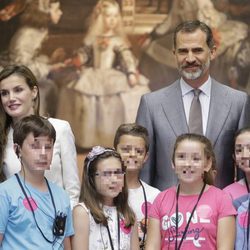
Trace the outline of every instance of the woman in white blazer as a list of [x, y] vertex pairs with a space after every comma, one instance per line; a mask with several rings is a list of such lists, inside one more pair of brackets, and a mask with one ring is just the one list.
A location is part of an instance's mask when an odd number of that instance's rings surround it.
[[[39, 107], [40, 103], [39, 94], [39, 90], [36, 79], [32, 72], [25, 66], [10, 65], [4, 68], [0, 73], [0, 94], [1, 98], [0, 113], [1, 133], [2, 133], [0, 145], [1, 168], [0, 175], [2, 179], [10, 177], [21, 169], [21, 164], [14, 151], [13, 146], [13, 124], [20, 119], [26, 116], [33, 114], [39, 115]], [[70, 126], [67, 121], [52, 118], [48, 118], [56, 130], [56, 140], [54, 146], [53, 157], [50, 169], [45, 172], [45, 176], [51, 181], [54, 182], [65, 189], [69, 195], [72, 207], [78, 203], [80, 188], [80, 182], [78, 172], [76, 157], [76, 151], [74, 137]]]

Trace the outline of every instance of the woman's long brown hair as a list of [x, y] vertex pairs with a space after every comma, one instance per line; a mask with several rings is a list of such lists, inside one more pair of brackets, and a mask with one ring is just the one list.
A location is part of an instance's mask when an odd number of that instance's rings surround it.
[[[30, 69], [23, 65], [9, 65], [4, 68], [0, 73], [0, 82], [6, 78], [12, 75], [16, 75], [24, 78], [27, 84], [31, 90], [35, 87], [37, 88], [37, 95], [35, 99], [34, 100], [34, 113], [35, 115], [39, 115], [40, 100], [39, 90], [37, 80], [34, 75], [31, 71]], [[1, 100], [0, 103], [0, 165], [0, 182], [4, 181], [6, 178], [3, 172], [3, 164], [5, 152], [8, 136], [9, 129], [12, 123], [12, 117], [7, 114], [4, 109]]]

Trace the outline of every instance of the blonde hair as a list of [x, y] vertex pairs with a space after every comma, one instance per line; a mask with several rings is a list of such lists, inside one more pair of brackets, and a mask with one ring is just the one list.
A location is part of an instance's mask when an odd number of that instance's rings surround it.
[[102, 36], [104, 32], [104, 27], [102, 18], [106, 10], [110, 8], [115, 8], [117, 9], [118, 17], [118, 23], [114, 30], [114, 33], [119, 36], [123, 38], [129, 44], [126, 34], [124, 30], [121, 13], [119, 5], [115, 0], [100, 0], [96, 5], [88, 21], [87, 20], [88, 29], [87, 33], [83, 40], [84, 44], [88, 46], [92, 45], [98, 36]]

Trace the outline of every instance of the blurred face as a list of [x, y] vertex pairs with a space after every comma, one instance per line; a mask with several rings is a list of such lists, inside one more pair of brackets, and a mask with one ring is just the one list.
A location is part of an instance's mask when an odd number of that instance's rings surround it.
[[192, 183], [197, 183], [203, 181], [203, 177], [204, 171], [209, 171], [209, 168], [210, 170], [212, 163], [210, 159], [209, 161], [205, 155], [204, 148], [203, 144], [199, 142], [188, 140], [183, 140], [178, 146], [176, 150], [174, 159], [175, 171], [177, 175], [180, 182], [194, 184]]
[[56, 24], [58, 23], [60, 19], [62, 14], [63, 14], [60, 8], [60, 3], [58, 2], [54, 2], [56, 3], [51, 3], [50, 6], [50, 10], [49, 10], [51, 18], [52, 23]]
[[140, 170], [143, 166], [143, 165], [147, 158], [147, 156], [144, 139], [140, 137], [136, 136], [128, 135], [122, 135], [120, 138], [119, 143], [117, 146], [117, 152], [120, 153], [123, 162], [126, 168], [126, 171], [140, 171]]
[[236, 165], [247, 174], [250, 174], [250, 132], [246, 132], [244, 133], [239, 135], [236, 140], [235, 145], [235, 157]]
[[119, 15], [119, 11], [115, 6], [113, 7], [109, 7], [104, 10], [103, 17], [104, 26], [106, 30], [107, 31], [115, 29], [118, 23]]
[[97, 192], [102, 195], [103, 199], [105, 205], [113, 205], [113, 199], [118, 196], [119, 193], [121, 192], [124, 185], [124, 173], [122, 170], [122, 166], [120, 160], [114, 157], [109, 157], [98, 162], [97, 167], [95, 179], [95, 183]]
[[12, 117], [13, 121], [18, 120], [24, 117], [29, 115], [34, 114], [34, 107], [33, 109], [34, 101], [32, 101], [36, 98], [37, 94], [37, 86], [32, 89], [30, 89], [30, 88], [23, 77], [18, 75], [13, 74], [8, 77], [4, 79], [0, 82], [0, 89], [1, 101], [4, 109], [7, 114]]
[[181, 32], [177, 33], [176, 42], [176, 47], [174, 51], [179, 71], [182, 77], [186, 80], [194, 80], [198, 79], [202, 77], [208, 77], [209, 71], [210, 62], [215, 56], [215, 48], [211, 50], [208, 46], [206, 42], [206, 34], [198, 28], [197, 30], [191, 33], [187, 33]]
[[[19, 156], [24, 167], [26, 171], [31, 171], [29, 172], [40, 170], [44, 171], [50, 168], [53, 152], [53, 140], [46, 136], [42, 136], [34, 137], [33, 133], [30, 133], [26, 138], [23, 143], [22, 147], [21, 147]], [[16, 144], [15, 147], [17, 146]]]

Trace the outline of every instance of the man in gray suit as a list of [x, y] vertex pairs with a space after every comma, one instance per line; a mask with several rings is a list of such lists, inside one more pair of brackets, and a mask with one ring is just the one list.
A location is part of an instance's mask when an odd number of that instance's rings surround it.
[[224, 187], [233, 182], [234, 176], [234, 166], [232, 157], [234, 140], [234, 133], [239, 129], [250, 124], [250, 108], [249, 99], [246, 93], [231, 88], [219, 83], [210, 77], [209, 73], [210, 61], [214, 59], [216, 55], [216, 50], [211, 29], [205, 24], [197, 20], [184, 22], [177, 27], [174, 34], [174, 52], [181, 78], [169, 86], [154, 92], [144, 95], [141, 100], [137, 115], [137, 123], [147, 128], [149, 133], [150, 143], [149, 157], [145, 166], [142, 171], [142, 178], [148, 183], [162, 190], [172, 185], [176, 184], [176, 177], [172, 167], [171, 159], [174, 144], [177, 136], [190, 131], [188, 123], [191, 110], [192, 101], [194, 97], [194, 89], [200, 89], [199, 99], [202, 133], [211, 140], [215, 152], [217, 163], [217, 173], [215, 183], [218, 187]]

